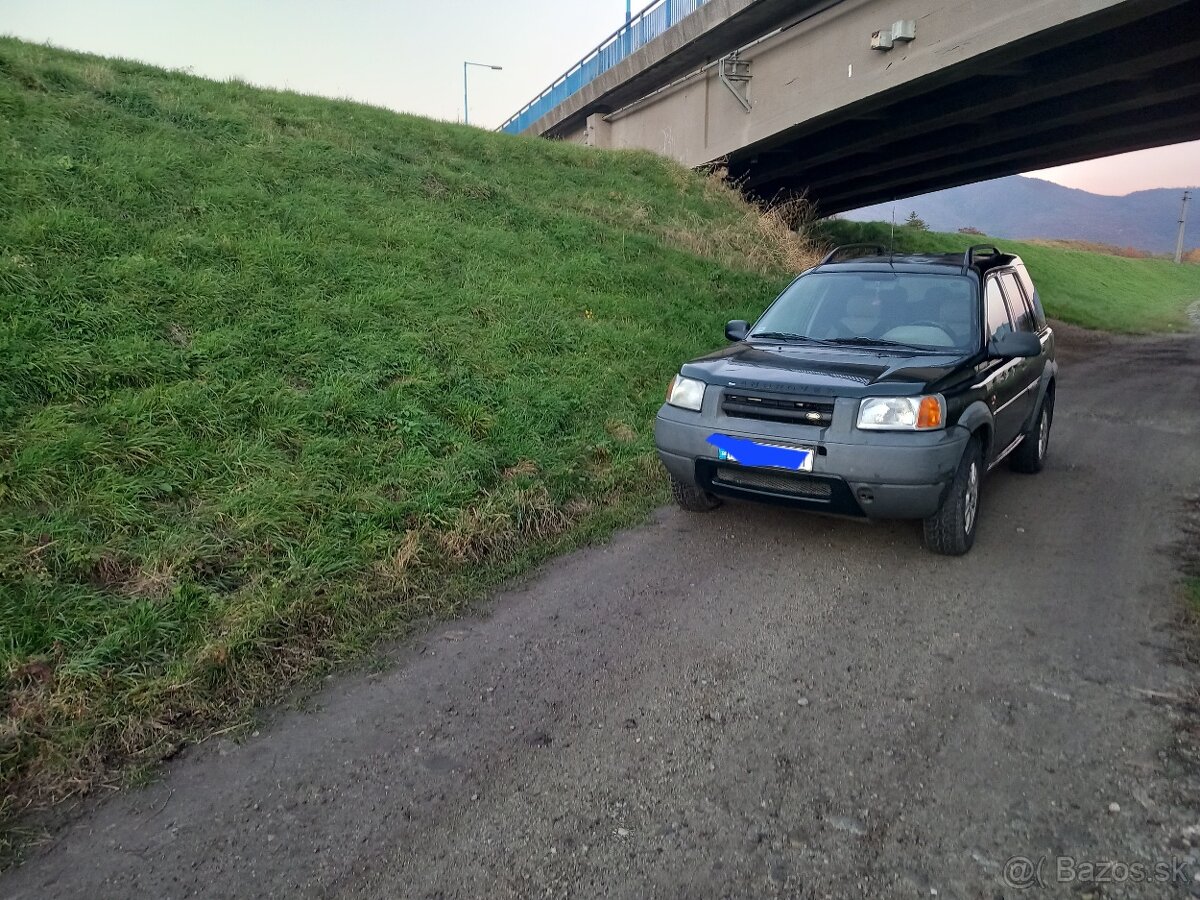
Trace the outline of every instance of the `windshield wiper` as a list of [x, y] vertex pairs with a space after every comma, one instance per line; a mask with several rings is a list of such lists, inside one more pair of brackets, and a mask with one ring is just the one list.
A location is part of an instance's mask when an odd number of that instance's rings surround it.
[[819, 344], [828, 344], [831, 342], [804, 335], [784, 332], [767, 331], [763, 332], [755, 332], [750, 335], [751, 338], [760, 338], [770, 340], [776, 340], [792, 342], [803, 342]]
[[895, 347], [916, 350], [926, 349], [915, 345], [881, 338], [857, 337], [835, 338], [828, 339], [825, 343], [839, 345]]

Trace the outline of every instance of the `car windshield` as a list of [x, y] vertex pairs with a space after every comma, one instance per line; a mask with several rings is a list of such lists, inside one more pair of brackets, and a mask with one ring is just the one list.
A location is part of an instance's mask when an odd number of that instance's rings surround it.
[[887, 347], [895, 345], [925, 350], [973, 351], [981, 340], [975, 282], [967, 276], [911, 273], [815, 272], [795, 280], [755, 324], [750, 336], [827, 342], [834, 345]]

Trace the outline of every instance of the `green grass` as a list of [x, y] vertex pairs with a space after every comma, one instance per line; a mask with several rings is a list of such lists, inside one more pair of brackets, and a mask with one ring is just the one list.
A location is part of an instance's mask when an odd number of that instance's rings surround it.
[[[1045, 246], [1033, 243], [996, 239], [1001, 248], [1019, 254], [1029, 267], [1049, 316], [1085, 327], [1127, 333], [1164, 332], [1188, 328], [1187, 307], [1200, 299], [1200, 265], [1177, 265], [1161, 259], [1135, 259]], [[895, 230], [896, 250], [908, 252], [942, 252], [963, 251], [971, 245], [992, 240], [981, 236], [935, 233], [899, 226]], [[860, 223], [838, 220], [822, 223], [823, 236], [832, 243], [879, 242], [888, 247], [892, 231], [890, 223]]]
[[313, 672], [429, 614], [450, 615], [479, 592], [553, 552], [635, 520], [664, 497], [652, 449], [652, 416], [679, 362], [720, 342], [725, 319], [755, 314], [786, 281], [799, 244], [724, 186], [647, 153], [602, 153], [566, 144], [498, 135], [358, 105], [268, 91], [0, 39], [0, 596], [0, 786], [12, 809], [87, 790], [121, 768], [143, 765]]

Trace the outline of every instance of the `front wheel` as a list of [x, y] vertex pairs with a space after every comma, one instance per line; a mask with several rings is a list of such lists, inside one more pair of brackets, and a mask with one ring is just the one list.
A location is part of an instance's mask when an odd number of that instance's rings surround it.
[[677, 479], [674, 475], [670, 475], [672, 494], [678, 506], [687, 512], [707, 512], [721, 505], [720, 499], [712, 494], [696, 486], [684, 483]]
[[925, 546], [931, 551], [939, 554], [956, 556], [966, 554], [973, 546], [978, 521], [980, 489], [983, 476], [983, 457], [980, 441], [973, 436], [968, 443], [961, 461], [941, 506], [935, 514], [924, 520], [923, 525]]
[[1054, 393], [1050, 392], [1046, 395], [1030, 430], [1026, 432], [1021, 443], [1010, 458], [1010, 466], [1013, 471], [1026, 474], [1036, 474], [1043, 469], [1048, 451], [1053, 414]]

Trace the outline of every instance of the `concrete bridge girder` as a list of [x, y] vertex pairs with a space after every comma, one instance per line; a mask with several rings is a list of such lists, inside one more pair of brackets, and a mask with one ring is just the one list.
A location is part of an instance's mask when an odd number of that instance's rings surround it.
[[[742, 52], [742, 58], [751, 62], [751, 110], [748, 114], [721, 88], [714, 66], [609, 115], [615, 146], [635, 146], [659, 151], [690, 165], [700, 165], [777, 134], [781, 129], [836, 111], [871, 96], [1062, 24], [1066, 7], [1078, 18], [1121, 4], [1128, 0], [1027, 0], [1015, 3], [996, 3], [991, 0], [961, 0], [936, 4], [937, 10], [916, 14], [913, 6], [930, 7], [929, 0], [846, 0]], [[917, 21], [917, 40], [886, 53], [870, 49], [871, 33], [903, 17]]]
[[[755, 43], [739, 55], [749, 63], [748, 112], [720, 79], [717, 65], [712, 64], [617, 110], [597, 113], [555, 135], [607, 147], [652, 149], [695, 167], [723, 158], [752, 191], [762, 194], [809, 189], [826, 213], [963, 182], [960, 178], [998, 177], [1035, 158], [1044, 166], [1150, 145], [1200, 137], [1200, 126], [1177, 108], [1200, 100], [1200, 0], [1028, 0], [1006, 4], [976, 0], [846, 0]], [[885, 53], [870, 49], [871, 33], [903, 18], [916, 20], [916, 40]], [[1054, 142], [1021, 150], [1021, 140], [1034, 144], [1052, 137]], [[924, 165], [936, 170], [923, 177], [912, 169]]]

